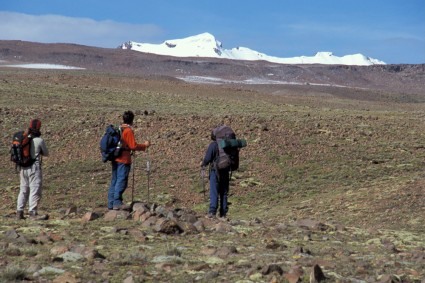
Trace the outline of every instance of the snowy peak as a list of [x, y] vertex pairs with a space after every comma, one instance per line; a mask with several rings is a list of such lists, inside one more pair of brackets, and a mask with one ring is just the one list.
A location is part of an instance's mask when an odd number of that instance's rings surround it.
[[221, 42], [217, 41], [214, 36], [209, 33], [203, 33], [198, 35], [192, 36], [182, 39], [177, 39], [167, 40], [160, 44], [141, 43], [133, 42], [127, 42], [120, 47], [124, 49], [129, 49], [142, 52], [179, 57], [213, 57], [218, 58], [222, 57], [222, 46]]
[[356, 54], [339, 57], [332, 54], [332, 52], [319, 52], [313, 57], [304, 56], [288, 58], [283, 58], [270, 56], [245, 47], [237, 47], [229, 50], [222, 47], [222, 43], [216, 39], [212, 34], [206, 32], [201, 34], [188, 37], [188, 38], [167, 40], [160, 44], [140, 43], [129, 41], [119, 47], [123, 49], [128, 49], [141, 52], [178, 57], [205, 57], [220, 58], [238, 60], [248, 60], [252, 61], [261, 60], [277, 63], [286, 64], [327, 64], [350, 65], [363, 65], [386, 64], [379, 60], [367, 57], [361, 54]]

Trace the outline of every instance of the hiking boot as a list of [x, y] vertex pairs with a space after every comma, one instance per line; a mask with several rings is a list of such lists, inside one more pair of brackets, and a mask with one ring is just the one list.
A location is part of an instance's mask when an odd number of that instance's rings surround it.
[[223, 222], [228, 222], [229, 220], [230, 219], [226, 216], [220, 216], [218, 219]]
[[113, 210], [122, 210], [129, 211], [131, 210], [131, 206], [124, 204], [122, 204], [120, 205], [115, 206], [114, 205]]
[[16, 214], [16, 218], [17, 220], [21, 220], [25, 219], [24, 214], [24, 212], [20, 210], [18, 210]]
[[216, 217], [214, 214], [210, 213], [208, 213], [205, 217], [209, 219], [215, 219]]
[[29, 214], [29, 219], [32, 220], [37, 221], [42, 220], [46, 220], [50, 217], [49, 216], [48, 214], [42, 215], [38, 215], [38, 213], [34, 211], [30, 211]]

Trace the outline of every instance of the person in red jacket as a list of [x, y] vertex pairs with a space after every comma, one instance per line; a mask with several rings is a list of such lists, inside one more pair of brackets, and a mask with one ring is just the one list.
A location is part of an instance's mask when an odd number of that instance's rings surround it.
[[134, 118], [134, 113], [131, 111], [126, 111], [123, 115], [123, 123], [121, 126], [121, 146], [122, 150], [121, 154], [112, 161], [112, 174], [111, 181], [108, 193], [108, 209], [112, 210], [129, 210], [130, 206], [123, 204], [123, 195], [128, 185], [128, 178], [131, 167], [132, 160], [131, 151], [145, 151], [150, 146], [150, 142], [146, 140], [143, 144], [138, 144], [135, 139], [133, 130], [131, 126], [132, 126]]

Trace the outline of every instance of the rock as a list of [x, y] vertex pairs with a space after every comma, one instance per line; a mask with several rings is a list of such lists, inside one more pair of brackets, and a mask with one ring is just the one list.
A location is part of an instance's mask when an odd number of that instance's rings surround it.
[[121, 210], [112, 210], [110, 211], [109, 211], [105, 214], [104, 219], [106, 221], [123, 220], [125, 220], [129, 218], [130, 214], [130, 212]]
[[306, 254], [311, 255], [311, 251], [300, 246], [295, 247], [292, 251], [292, 252], [294, 255], [299, 254]]
[[52, 247], [50, 250], [50, 254], [54, 256], [59, 256], [57, 255], [63, 254], [68, 251], [69, 251], [69, 248], [67, 246], [63, 245], [59, 245], [59, 246]]
[[142, 226], [147, 227], [149, 227], [155, 225], [158, 219], [156, 216], [152, 216], [146, 219], [146, 220], [142, 222]]
[[172, 270], [176, 265], [175, 263], [169, 262], [165, 262], [161, 263], [157, 263], [155, 266], [155, 268], [166, 272], [171, 272]]
[[141, 216], [145, 213], [142, 211], [133, 211], [132, 216], [133, 220], [136, 221], [140, 221]]
[[81, 261], [85, 258], [80, 254], [75, 252], [73, 252], [68, 251], [63, 254], [60, 255], [56, 258], [59, 258], [63, 260], [65, 262], [74, 262]]
[[394, 275], [382, 275], [380, 276], [379, 276], [378, 280], [380, 280], [376, 283], [395, 283], [402, 282], [399, 277], [398, 277]]
[[219, 272], [217, 271], [211, 271], [207, 273], [205, 277], [206, 282], [208, 282], [218, 277], [219, 276]]
[[285, 277], [288, 282], [289, 283], [298, 283], [302, 282], [302, 279], [300, 275], [298, 274], [291, 273], [287, 273], [285, 274], [284, 275], [284, 279]]
[[158, 216], [163, 217], [167, 217], [167, 216], [169, 212], [164, 206], [159, 206], [155, 208], [155, 212]]
[[152, 216], [152, 214], [148, 211], [144, 213], [139, 217], [139, 219], [141, 222], [145, 222], [148, 218]]
[[154, 228], [155, 231], [167, 234], [179, 234], [183, 232], [183, 231], [180, 227], [175, 221], [162, 218], [160, 218], [156, 223], [155, 227]]
[[215, 254], [217, 256], [221, 258], [226, 258], [230, 255], [232, 254], [236, 254], [237, 252], [237, 251], [236, 247], [232, 246], [230, 247], [222, 247], [217, 250]]
[[81, 282], [80, 280], [76, 279], [74, 275], [73, 274], [69, 272], [66, 272], [56, 277], [52, 282], [53, 283], [77, 283]]
[[78, 210], [77, 207], [78, 206], [73, 205], [72, 206], [68, 208], [65, 212], [65, 216], [69, 216], [71, 214], [76, 214]]
[[46, 233], [42, 233], [36, 237], [35, 240], [37, 243], [42, 244], [48, 244], [53, 243], [53, 239], [48, 235]]
[[142, 230], [136, 229], [129, 229], [128, 232], [131, 236], [133, 236], [136, 241], [141, 242], [145, 242], [147, 239], [146, 234], [141, 231]]
[[197, 222], [198, 221], [198, 217], [195, 215], [189, 213], [185, 213], [180, 216], [180, 220], [183, 221], [188, 222], [193, 224]]
[[196, 228], [198, 232], [202, 232], [205, 231], [205, 227], [202, 221], [200, 220], [197, 221], [193, 224], [195, 228]]
[[311, 271], [310, 276], [310, 283], [316, 283], [324, 281], [326, 278], [322, 270], [318, 264], [314, 265]]
[[283, 270], [279, 265], [275, 264], [271, 264], [263, 268], [261, 273], [264, 275], [268, 275], [274, 272], [279, 273], [277, 274], [281, 275], [283, 274]]
[[310, 229], [312, 230], [325, 231], [329, 228], [328, 227], [326, 224], [321, 223], [321, 222], [310, 219], [301, 219], [296, 222], [296, 224], [298, 227]]
[[135, 202], [137, 203], [133, 203], [133, 208], [132, 206], [133, 212], [141, 212], [141, 214], [142, 214], [149, 211], [149, 209], [146, 204], [139, 202]]
[[212, 247], [205, 247], [201, 249], [200, 253], [207, 256], [211, 256], [215, 254], [217, 250], [216, 248]]
[[95, 212], [87, 212], [82, 218], [81, 220], [84, 222], [87, 222], [95, 220], [101, 217], [100, 216], [100, 215]]
[[288, 280], [289, 283], [295, 283], [302, 282], [302, 277], [304, 274], [303, 268], [300, 266], [293, 266], [289, 272], [285, 274], [284, 273], [284, 277]]
[[75, 246], [71, 248], [70, 251], [73, 252], [81, 254], [84, 258], [88, 260], [92, 260], [96, 258], [103, 259], [105, 259], [105, 257], [101, 254], [94, 248], [93, 247], [79, 246]]
[[183, 262], [182, 258], [177, 256], [172, 256], [167, 255], [163, 256], [157, 256], [152, 259], [152, 262], [155, 263], [179, 263]]
[[47, 233], [49, 236], [53, 241], [54, 242], [62, 241], [64, 240], [63, 236], [60, 235], [52, 232], [49, 232]]
[[199, 233], [199, 232], [195, 226], [192, 223], [188, 222], [182, 222], [180, 221], [176, 223], [178, 224], [178, 225], [185, 234], [195, 234]]
[[136, 282], [133, 277], [132, 275], [130, 276], [128, 276], [125, 280], [124, 278], [123, 283], [136, 283]]
[[260, 281], [262, 279], [263, 275], [260, 273], [253, 273], [255, 274], [251, 274], [249, 277], [249, 279], [255, 282]]
[[31, 263], [27, 269], [26, 267], [26, 271], [28, 274], [32, 274], [39, 271], [42, 268], [41, 265], [33, 263], [32, 264]]
[[4, 233], [5, 238], [11, 240], [15, 240], [19, 238], [20, 236], [16, 231], [16, 230], [12, 229], [14, 230], [8, 230], [5, 232]]
[[274, 239], [270, 241], [266, 244], [266, 249], [277, 250], [283, 250], [283, 249], [287, 248], [287, 246], [283, 244], [281, 244], [277, 242]]
[[49, 267], [44, 267], [37, 272], [37, 273], [42, 274], [61, 274], [65, 273], [65, 270], [53, 267], [47, 266]]
[[221, 233], [225, 233], [232, 232], [233, 230], [232, 226], [226, 223], [220, 222], [221, 223], [217, 223], [214, 228], [215, 230], [216, 231]]

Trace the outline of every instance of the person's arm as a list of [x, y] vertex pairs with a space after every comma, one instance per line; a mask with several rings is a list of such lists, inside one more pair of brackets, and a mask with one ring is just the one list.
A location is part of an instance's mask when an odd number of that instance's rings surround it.
[[42, 139], [41, 138], [40, 147], [40, 154], [46, 157], [49, 156], [49, 153], [46, 145], [44, 140]]
[[202, 167], [204, 167], [213, 162], [217, 154], [218, 147], [216, 142], [211, 142], [207, 150], [204, 158], [201, 164]]
[[129, 150], [136, 151], [145, 151], [149, 145], [149, 143], [147, 140], [145, 143], [139, 144], [136, 142], [133, 131], [130, 129], [125, 129], [122, 134], [123, 136], [123, 138], [122, 138], [126, 145], [126, 146]]

